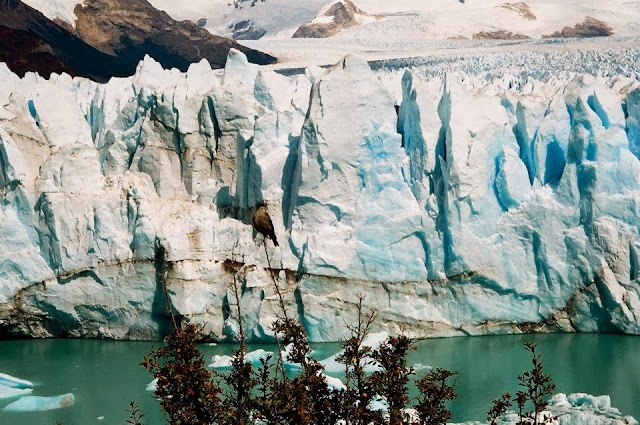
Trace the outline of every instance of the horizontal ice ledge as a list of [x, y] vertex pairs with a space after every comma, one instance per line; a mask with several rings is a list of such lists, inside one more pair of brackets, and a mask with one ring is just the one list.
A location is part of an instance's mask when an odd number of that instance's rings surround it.
[[[297, 315], [314, 341], [337, 340], [344, 335], [343, 323], [355, 320], [358, 293], [366, 295], [365, 306], [379, 310], [378, 329], [394, 332], [404, 325], [413, 336], [439, 336], [540, 331], [563, 331], [640, 333], [639, 263], [640, 189], [640, 91], [638, 81], [623, 77], [605, 79], [579, 74], [568, 80], [524, 81], [515, 78], [490, 81], [458, 74], [424, 80], [409, 72], [403, 74], [374, 73], [362, 59], [350, 56], [328, 70], [308, 69], [305, 74], [289, 77], [249, 64], [240, 52], [232, 51], [224, 72], [213, 71], [205, 61], [191, 66], [187, 73], [165, 70], [147, 57], [133, 77], [101, 85], [63, 75], [46, 80], [31, 74], [20, 80], [0, 64], [0, 186], [3, 198], [0, 210], [0, 334], [32, 337], [65, 336], [125, 339], [158, 339], [171, 327], [166, 312], [165, 284], [177, 315], [203, 325], [206, 338], [225, 340], [238, 330], [232, 280], [239, 282], [245, 331], [254, 342], [272, 338], [271, 325], [279, 309], [272, 278], [280, 285], [289, 313]], [[277, 248], [254, 233], [249, 221], [255, 204], [266, 200], [281, 245]]]

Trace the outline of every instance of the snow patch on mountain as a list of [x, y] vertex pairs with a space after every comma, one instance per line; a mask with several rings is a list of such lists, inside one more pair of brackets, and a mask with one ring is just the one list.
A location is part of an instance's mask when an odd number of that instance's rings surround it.
[[81, 5], [87, 0], [21, 0], [26, 4], [39, 11], [48, 18], [52, 20], [57, 19], [69, 24], [74, 28], [77, 18], [74, 12], [75, 8], [79, 5]]
[[327, 2], [327, 0], [307, 0], [303, 1], [273, 0], [258, 1], [253, 5], [249, 3], [242, 3], [237, 9], [230, 0], [201, 0], [177, 3], [171, 0], [149, 0], [153, 6], [167, 12], [175, 19], [197, 21], [202, 18], [208, 20], [204, 27], [214, 34], [234, 38], [235, 34], [247, 28], [266, 34], [272, 35], [284, 32], [288, 33], [288, 38], [302, 24], [311, 20]]

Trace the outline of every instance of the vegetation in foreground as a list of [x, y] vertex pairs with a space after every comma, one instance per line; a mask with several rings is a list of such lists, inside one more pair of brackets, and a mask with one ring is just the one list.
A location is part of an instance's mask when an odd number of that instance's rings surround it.
[[[407, 367], [407, 356], [417, 343], [403, 334], [392, 336], [375, 348], [363, 345], [376, 318], [375, 311], [364, 312], [360, 296], [357, 325], [346, 325], [352, 335], [342, 343], [343, 351], [337, 360], [345, 365], [345, 388], [328, 387], [322, 364], [311, 356], [311, 349], [304, 328], [287, 314], [283, 297], [274, 278], [275, 289], [280, 302], [281, 316], [272, 326], [282, 349], [279, 354], [262, 359], [256, 368], [246, 360], [247, 351], [242, 323], [239, 319], [239, 348], [233, 353], [230, 371], [226, 373], [211, 372], [205, 368], [205, 361], [196, 344], [200, 330], [190, 322], [176, 325], [172, 334], [166, 338], [164, 347], [152, 351], [141, 364], [158, 380], [156, 395], [169, 425], [292, 425], [419, 425], [444, 425], [453, 417], [446, 403], [456, 398], [456, 372], [438, 368], [419, 376], [413, 368]], [[543, 372], [543, 362], [535, 344], [530, 342], [524, 346], [531, 354], [532, 368], [517, 377], [521, 390], [513, 396], [507, 392], [495, 400], [487, 415], [488, 422], [493, 425], [515, 404], [518, 410], [518, 424], [537, 425], [552, 421], [552, 417], [541, 417], [549, 398], [555, 390], [551, 377]], [[129, 424], [143, 425], [143, 416], [133, 402], [129, 408], [130, 415]], [[242, 317], [238, 287], [234, 279], [233, 289], [236, 296], [237, 318]], [[409, 386], [413, 381], [420, 394], [415, 400], [409, 397]]]

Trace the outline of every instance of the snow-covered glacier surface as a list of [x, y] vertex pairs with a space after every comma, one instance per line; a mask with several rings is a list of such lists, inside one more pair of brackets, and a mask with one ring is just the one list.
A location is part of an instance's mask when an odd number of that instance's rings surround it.
[[[632, 69], [623, 76], [604, 78], [581, 74], [543, 80], [503, 79], [492, 81], [462, 74], [426, 78], [415, 70], [395, 79], [372, 71], [366, 61], [350, 56], [328, 70], [312, 68], [291, 78], [250, 64], [233, 50], [224, 72], [214, 71], [204, 62], [192, 66], [186, 74], [164, 70], [151, 59], [144, 59], [135, 76], [101, 85], [64, 75], [45, 80], [32, 74], [20, 79], [0, 66], [0, 333], [21, 336], [75, 336], [126, 339], [159, 338], [169, 327], [165, 286], [176, 314], [203, 325], [207, 337], [224, 340], [236, 332], [234, 280], [239, 284], [245, 328], [254, 341], [271, 338], [270, 325], [279, 309], [273, 281], [279, 284], [289, 313], [298, 315], [314, 341], [338, 340], [355, 317], [358, 295], [365, 295], [365, 305], [379, 311], [379, 328], [393, 332], [404, 326], [413, 336], [440, 336], [539, 331], [563, 331], [640, 333], [640, 86]], [[281, 245], [277, 248], [253, 231], [250, 217], [258, 202], [266, 201]]]

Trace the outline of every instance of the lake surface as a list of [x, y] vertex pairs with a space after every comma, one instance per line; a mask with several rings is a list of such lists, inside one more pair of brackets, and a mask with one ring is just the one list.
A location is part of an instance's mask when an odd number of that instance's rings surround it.
[[[546, 371], [551, 374], [561, 393], [585, 392], [595, 395], [610, 394], [613, 405], [624, 413], [640, 418], [640, 337], [628, 336], [581, 334], [543, 334], [518, 336], [495, 336], [425, 340], [419, 343], [417, 351], [411, 354], [410, 364], [420, 363], [459, 371], [457, 392], [459, 398], [451, 405], [455, 421], [484, 420], [491, 401], [506, 391], [516, 392], [517, 388], [516, 376], [529, 367], [530, 359], [522, 344], [528, 341], [537, 342], [542, 353]], [[157, 343], [78, 340], [0, 341], [0, 372], [33, 381], [36, 386], [33, 395], [46, 396], [74, 392], [76, 399], [75, 406], [66, 409], [39, 413], [7, 413], [0, 411], [0, 425], [53, 425], [59, 420], [65, 425], [113, 424], [124, 425], [128, 415], [126, 410], [130, 401], [137, 401], [145, 415], [144, 422], [148, 425], [159, 425], [165, 423], [157, 403], [145, 388], [152, 378], [139, 364], [145, 354]], [[233, 347], [228, 345], [208, 346], [204, 345], [200, 347], [208, 362], [215, 354], [229, 354]], [[316, 351], [318, 359], [327, 357], [339, 349], [339, 344], [319, 344]], [[260, 348], [274, 350], [276, 346], [252, 346], [251, 349]]]

